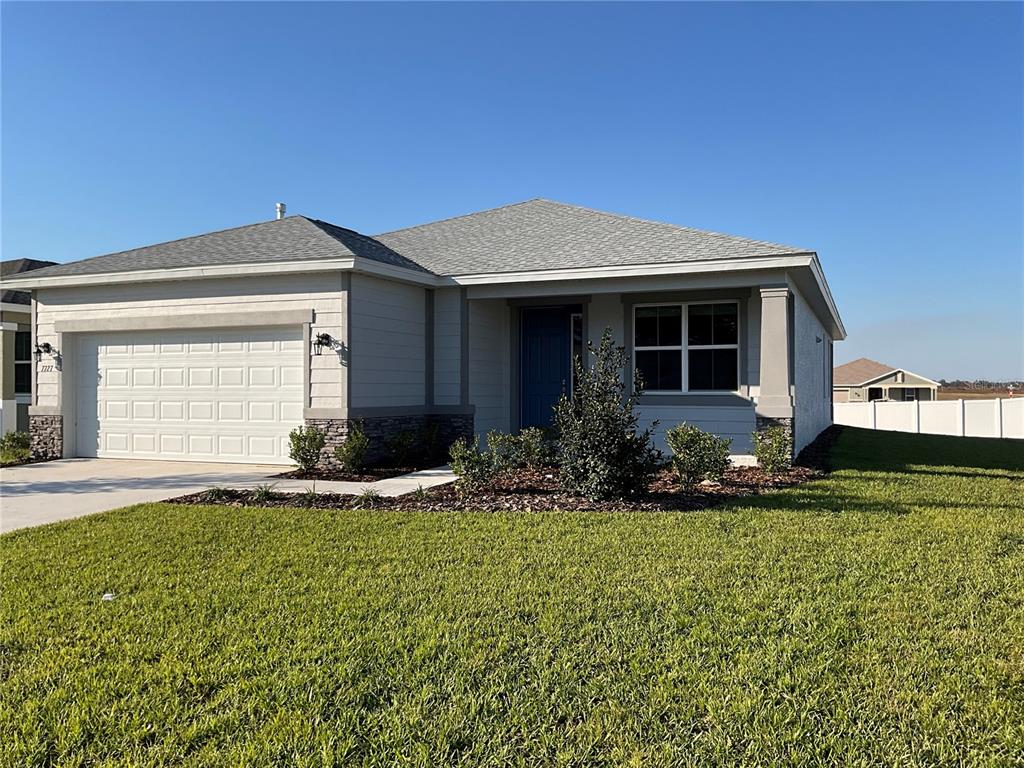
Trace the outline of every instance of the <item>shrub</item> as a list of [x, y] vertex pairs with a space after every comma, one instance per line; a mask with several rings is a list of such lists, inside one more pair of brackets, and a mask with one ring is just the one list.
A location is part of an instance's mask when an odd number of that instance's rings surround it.
[[361, 423], [354, 423], [350, 427], [345, 441], [334, 448], [334, 455], [344, 471], [351, 472], [357, 472], [362, 469], [365, 464], [365, 457], [369, 447], [369, 439], [362, 428]]
[[681, 423], [666, 432], [666, 441], [673, 453], [672, 464], [683, 485], [689, 487], [702, 480], [720, 481], [724, 475], [729, 463], [729, 448], [731, 440], [708, 433], [694, 426]]
[[496, 473], [521, 468], [538, 469], [554, 462], [555, 453], [553, 444], [547, 440], [544, 430], [534, 427], [522, 429], [517, 435], [503, 433], [495, 429], [487, 433], [487, 444], [490, 451]]
[[230, 489], [219, 487], [211, 487], [203, 491], [204, 500], [213, 503], [218, 503], [228, 501], [232, 499], [234, 495]]
[[388, 451], [392, 458], [392, 466], [397, 467], [406, 467], [413, 453], [417, 440], [416, 432], [407, 430], [403, 430], [387, 441]]
[[289, 433], [289, 440], [290, 444], [289, 457], [300, 467], [303, 472], [311, 472], [318, 465], [325, 442], [325, 435], [316, 426], [298, 426]]
[[560, 482], [563, 490], [592, 499], [633, 497], [646, 492], [660, 459], [660, 453], [651, 445], [651, 429], [640, 430], [635, 412], [636, 397], [643, 388], [638, 374], [634, 376], [632, 391], [628, 392], [620, 374], [630, 362], [623, 348], [614, 346], [611, 328], [606, 328], [597, 347], [588, 341], [588, 353], [595, 359], [588, 369], [581, 358], [574, 361], [576, 381], [571, 396], [564, 393], [555, 407], [555, 422], [560, 435]]
[[481, 488], [493, 479], [497, 471], [495, 466], [494, 455], [492, 451], [479, 451], [479, 439], [475, 436], [472, 443], [461, 437], [453, 443], [450, 449], [450, 464], [452, 471], [459, 477], [457, 484], [460, 490], [475, 490]]
[[372, 487], [367, 486], [361, 489], [360, 493], [354, 496], [353, 500], [354, 508], [373, 508], [383, 498], [381, 493]]
[[781, 426], [772, 426], [760, 431], [755, 431], [753, 435], [754, 453], [760, 466], [769, 473], [776, 473], [788, 470], [792, 465], [792, 439], [788, 430]]
[[4, 434], [0, 440], [0, 451], [30, 450], [30, 434], [26, 432], [11, 431]]
[[543, 429], [535, 427], [529, 427], [521, 430], [518, 436], [519, 443], [520, 457], [523, 466], [530, 469], [537, 469], [554, 464], [556, 456], [555, 445], [553, 441], [548, 439], [547, 434]]
[[253, 503], [260, 505], [266, 504], [276, 497], [274, 490], [276, 484], [262, 484], [257, 486], [253, 489], [252, 498]]
[[25, 463], [30, 459], [30, 433], [13, 431], [5, 434], [0, 439], [0, 465], [11, 465]]
[[421, 432], [421, 441], [424, 458], [429, 462], [434, 462], [444, 455], [442, 446], [440, 440], [440, 425], [437, 421], [429, 420], [423, 426]]

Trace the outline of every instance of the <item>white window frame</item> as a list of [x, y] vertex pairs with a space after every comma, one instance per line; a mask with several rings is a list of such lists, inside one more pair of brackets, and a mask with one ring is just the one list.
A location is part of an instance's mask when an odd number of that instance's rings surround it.
[[[15, 334], [28, 334], [29, 338], [28, 358], [20, 358], [17, 356], [18, 350], [15, 342], [13, 353], [13, 360], [15, 372], [19, 366], [23, 366], [29, 370], [29, 389], [26, 393], [15, 390], [15, 398], [18, 403], [31, 403], [31, 391], [32, 367], [34, 364], [34, 360], [32, 352], [31, 335], [31, 331], [18, 329]], [[15, 383], [17, 380], [17, 375], [15, 374]]]
[[[687, 394], [737, 394], [741, 392], [741, 341], [743, 337], [743, 321], [740, 300], [700, 300], [684, 302], [653, 302], [634, 304], [632, 310], [631, 345], [632, 349], [631, 362], [634, 375], [636, 370], [636, 353], [646, 351], [678, 351], [681, 356], [681, 390], [662, 390], [644, 389], [643, 395], [661, 396]], [[690, 390], [689, 385], [689, 375], [688, 354], [689, 350], [713, 350], [716, 349], [736, 349], [737, 383], [737, 390]], [[737, 344], [698, 345], [690, 346], [688, 342], [688, 311], [690, 306], [733, 304], [737, 310]], [[636, 309], [651, 307], [681, 307], [681, 346], [636, 346]]]

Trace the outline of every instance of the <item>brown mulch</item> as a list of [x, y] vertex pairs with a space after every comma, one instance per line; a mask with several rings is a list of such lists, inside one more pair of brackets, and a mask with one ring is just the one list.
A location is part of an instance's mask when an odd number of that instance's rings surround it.
[[651, 484], [649, 493], [643, 498], [602, 501], [593, 501], [563, 492], [558, 488], [557, 469], [535, 471], [521, 470], [507, 474], [479, 492], [461, 493], [453, 483], [398, 497], [381, 497], [326, 493], [309, 494], [271, 493], [257, 501], [253, 490], [212, 490], [170, 499], [171, 503], [272, 507], [304, 507], [314, 509], [397, 509], [409, 511], [531, 511], [554, 510], [583, 511], [637, 511], [694, 510], [715, 506], [731, 498], [760, 494], [765, 491], [790, 486], [823, 476], [821, 470], [803, 466], [795, 466], [787, 472], [773, 475], [753, 467], [736, 467], [728, 470], [721, 483], [703, 483], [690, 490], [683, 489], [672, 470], [663, 469]]
[[408, 467], [368, 467], [357, 473], [350, 473], [339, 470], [315, 470], [311, 472], [305, 472], [299, 468], [271, 476], [278, 479], [293, 479], [356, 482], [364, 482], [368, 483], [412, 473], [430, 467], [418, 466]]

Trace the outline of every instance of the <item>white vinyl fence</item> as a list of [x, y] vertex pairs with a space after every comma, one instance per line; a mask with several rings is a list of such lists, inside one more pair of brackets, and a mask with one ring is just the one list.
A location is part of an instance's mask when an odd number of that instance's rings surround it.
[[893, 402], [877, 401], [863, 403], [834, 403], [834, 423], [872, 429], [930, 434], [978, 437], [995, 437], [1024, 439], [1024, 397], [1007, 399]]

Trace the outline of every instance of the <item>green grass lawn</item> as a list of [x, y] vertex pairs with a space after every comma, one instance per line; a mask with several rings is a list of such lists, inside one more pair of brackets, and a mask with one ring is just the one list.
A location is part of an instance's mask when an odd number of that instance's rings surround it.
[[424, 514], [241, 509], [150, 504], [0, 537], [0, 762], [4, 765], [766, 765], [802, 763], [846, 765], [1023, 765], [1024, 757], [1024, 442], [930, 437], [846, 430], [833, 454], [836, 471], [826, 479], [709, 511], [678, 513]]

